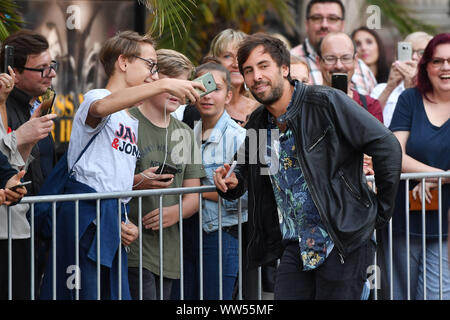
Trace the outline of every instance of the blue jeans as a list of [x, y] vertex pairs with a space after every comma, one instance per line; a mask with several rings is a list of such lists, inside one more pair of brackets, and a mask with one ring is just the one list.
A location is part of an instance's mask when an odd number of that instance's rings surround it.
[[[183, 276], [184, 292], [183, 292], [185, 300], [199, 300], [199, 220], [198, 213], [196, 213], [189, 218], [183, 220], [183, 264], [184, 268]], [[171, 300], [180, 300], [180, 279], [174, 279], [171, 292]]]
[[[395, 300], [407, 300], [407, 264], [406, 237], [405, 233], [393, 233], [393, 296]], [[410, 299], [424, 300], [424, 277], [422, 247], [422, 238], [410, 236]], [[426, 240], [426, 274], [427, 300], [439, 300], [439, 239], [430, 238]], [[443, 236], [442, 249], [442, 275], [443, 299], [450, 300], [450, 273], [448, 267], [448, 256], [447, 239]], [[382, 237], [386, 266], [384, 266], [388, 281], [390, 278], [390, 266], [388, 246], [388, 230], [386, 227], [382, 233]], [[387, 288], [391, 288], [389, 282]], [[389, 292], [385, 295], [389, 298]]]
[[[215, 231], [210, 233], [203, 232], [203, 267], [204, 275], [203, 279], [204, 297], [205, 300], [219, 300], [219, 248], [218, 244], [219, 238], [219, 231]], [[237, 239], [229, 233], [222, 231], [222, 271], [223, 289], [222, 291], [224, 300], [231, 300], [234, 286], [237, 277], [238, 269], [238, 239]]]

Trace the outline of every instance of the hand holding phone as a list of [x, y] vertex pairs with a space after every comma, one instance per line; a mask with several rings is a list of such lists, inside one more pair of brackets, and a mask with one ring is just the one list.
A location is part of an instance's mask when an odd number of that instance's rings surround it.
[[229, 171], [227, 173], [225, 177], [225, 179], [229, 177], [230, 177], [234, 170], [237, 164], [237, 162], [238, 161], [234, 160], [231, 166]]
[[[198, 90], [200, 89], [195, 89], [199, 94], [200, 98], [216, 90], [217, 86], [213, 76], [211, 73], [212, 72], [208, 72], [203, 75], [191, 81], [194, 81], [202, 83], [206, 90], [207, 91]], [[189, 98], [185, 101], [189, 104], [190, 104]]]
[[42, 102], [40, 108], [40, 112], [39, 116], [43, 116], [46, 115], [51, 112], [52, 107], [54, 103], [56, 95], [54, 90], [52, 88], [48, 88], [46, 92], [42, 95]]
[[8, 188], [8, 189], [12, 191], [16, 191], [19, 188], [25, 187], [26, 186], [32, 183], [30, 182], [32, 181], [24, 181], [26, 182], [22, 182], [18, 184]]
[[[175, 167], [169, 164], [165, 163], [165, 164], [160, 165], [155, 172], [155, 174], [170, 174], [174, 175], [178, 173], [178, 169]], [[169, 179], [163, 179], [159, 181], [161, 181], [165, 182], [171, 180]]]
[[397, 49], [397, 59], [400, 61], [408, 61], [412, 60], [412, 44], [409, 42], [398, 42]]
[[6, 45], [4, 48], [4, 66], [3, 71], [4, 73], [8, 73], [8, 67], [9, 65], [12, 69], [14, 66], [14, 47], [9, 45]]

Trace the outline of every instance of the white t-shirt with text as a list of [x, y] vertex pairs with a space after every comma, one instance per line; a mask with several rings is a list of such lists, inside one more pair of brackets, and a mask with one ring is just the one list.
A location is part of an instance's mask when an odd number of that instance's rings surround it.
[[109, 95], [111, 92], [105, 89], [95, 89], [88, 92], [84, 95], [84, 100], [77, 111], [74, 118], [68, 152], [68, 165], [70, 170], [81, 152], [93, 136], [100, 130], [101, 131], [74, 167], [75, 179], [93, 188], [98, 192], [109, 192], [132, 191], [134, 172], [139, 153], [137, 145], [138, 131], [138, 121], [131, 116], [127, 111], [123, 110], [114, 113], [102, 119], [101, 123], [94, 129], [85, 124], [89, 109], [92, 103]]

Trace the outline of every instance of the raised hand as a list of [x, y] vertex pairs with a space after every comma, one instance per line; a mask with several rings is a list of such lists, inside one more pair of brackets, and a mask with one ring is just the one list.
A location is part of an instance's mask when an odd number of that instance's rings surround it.
[[227, 178], [225, 178], [231, 166], [225, 162], [224, 167], [220, 167], [216, 169], [213, 175], [213, 179], [216, 186], [220, 191], [224, 192], [224, 193], [228, 191], [228, 189], [233, 189], [237, 187], [238, 183], [237, 177], [236, 176], [234, 172]]

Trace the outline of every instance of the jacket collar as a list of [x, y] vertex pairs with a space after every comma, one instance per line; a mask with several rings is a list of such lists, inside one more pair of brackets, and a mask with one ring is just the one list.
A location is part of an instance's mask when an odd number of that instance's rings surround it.
[[22, 90], [16, 87], [12, 90], [12, 91], [9, 96], [15, 100], [16, 101], [15, 108], [22, 108], [29, 112], [31, 108], [30, 102], [32, 98], [32, 97]]
[[307, 86], [299, 81], [294, 79], [294, 83], [295, 89], [289, 105], [285, 113], [279, 117], [277, 119], [278, 122], [285, 122], [287, 121], [297, 114], [302, 106], [302, 101], [306, 91]]

